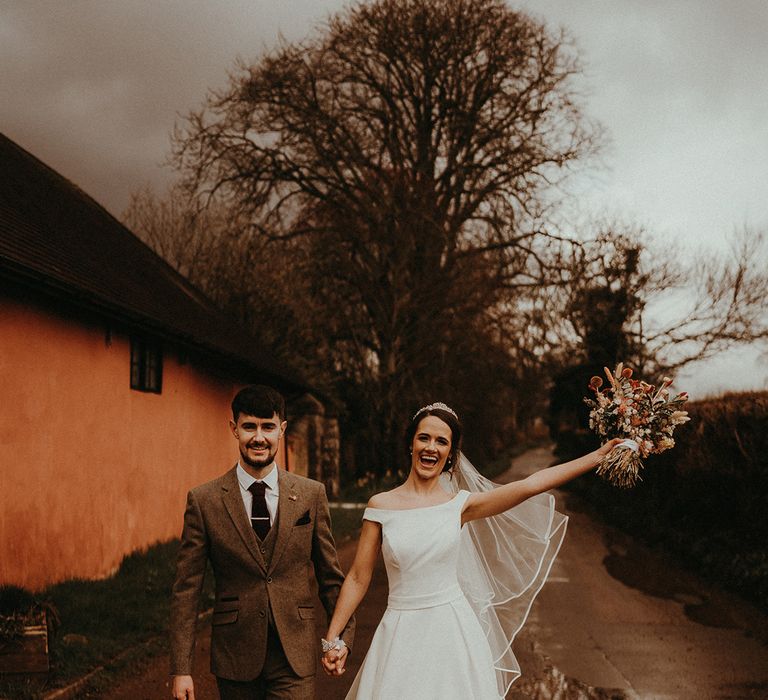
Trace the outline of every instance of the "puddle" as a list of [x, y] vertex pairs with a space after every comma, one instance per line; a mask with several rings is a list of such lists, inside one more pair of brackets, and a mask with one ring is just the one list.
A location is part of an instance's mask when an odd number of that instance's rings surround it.
[[514, 683], [506, 696], [506, 700], [624, 700], [637, 697], [632, 694], [627, 694], [620, 689], [594, 688], [572, 677], [567, 676], [552, 664], [552, 660], [541, 650], [535, 640], [536, 632], [529, 626], [515, 639], [515, 654], [521, 667], [523, 675]]
[[586, 685], [577, 680], [568, 677], [555, 668], [548, 666], [537, 674], [536, 678], [522, 678], [512, 687], [505, 700], [624, 700], [629, 697], [620, 690], [595, 688]]
[[706, 595], [681, 576], [670, 572], [666, 567], [660, 565], [659, 555], [634, 542], [630, 538], [614, 532], [609, 532], [605, 538], [610, 553], [604, 558], [603, 563], [609, 574], [626, 585], [649, 595], [660, 598], [674, 600], [682, 604], [684, 613], [692, 621], [709, 627], [734, 629], [739, 627], [728, 611], [721, 606], [713, 604]]

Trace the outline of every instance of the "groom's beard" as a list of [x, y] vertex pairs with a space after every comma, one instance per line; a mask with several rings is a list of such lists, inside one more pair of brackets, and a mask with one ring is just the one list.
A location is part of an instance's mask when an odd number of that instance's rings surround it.
[[241, 448], [241, 457], [244, 463], [254, 469], [260, 469], [273, 463], [277, 453], [277, 448], [270, 449], [270, 445], [265, 445], [268, 451], [266, 456], [264, 458], [256, 459], [252, 459], [248, 456], [247, 449], [249, 448]]

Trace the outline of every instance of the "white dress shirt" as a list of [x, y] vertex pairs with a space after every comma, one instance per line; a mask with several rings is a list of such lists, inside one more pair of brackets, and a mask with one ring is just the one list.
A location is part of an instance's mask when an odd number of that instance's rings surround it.
[[[261, 480], [266, 485], [265, 495], [266, 503], [270, 518], [270, 527], [274, 524], [276, 519], [278, 506], [279, 490], [278, 469], [276, 463], [273, 462], [271, 471]], [[259, 481], [245, 471], [238, 460], [236, 471], [242, 499], [245, 507], [246, 514], [250, 518], [252, 510], [252, 503], [253, 495], [248, 489], [254, 482]]]

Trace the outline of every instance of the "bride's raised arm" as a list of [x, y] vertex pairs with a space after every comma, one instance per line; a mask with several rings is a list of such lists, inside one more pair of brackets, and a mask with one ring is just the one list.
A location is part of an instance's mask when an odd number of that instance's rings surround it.
[[519, 504], [533, 496], [558, 487], [579, 476], [597, 467], [601, 460], [623, 439], [617, 438], [606, 443], [596, 450], [584, 456], [562, 464], [543, 469], [525, 478], [482, 493], [472, 493], [467, 500], [462, 516], [462, 523], [499, 514]]

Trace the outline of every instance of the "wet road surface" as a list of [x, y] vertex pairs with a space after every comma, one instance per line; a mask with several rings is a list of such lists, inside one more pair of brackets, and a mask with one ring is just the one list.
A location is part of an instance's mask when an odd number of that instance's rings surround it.
[[[572, 496], [557, 492], [558, 509], [570, 515], [566, 538], [548, 581], [535, 604], [525, 630], [527, 638], [534, 640], [534, 648], [561, 676], [592, 688], [594, 698], [604, 694], [663, 700], [684, 699], [768, 698], [768, 618], [752, 606], [703, 582], [678, 567], [671, 558], [647, 548], [620, 531], [594, 521]], [[527, 452], [504, 477], [517, 479], [552, 462], [551, 452], [544, 449]]]

